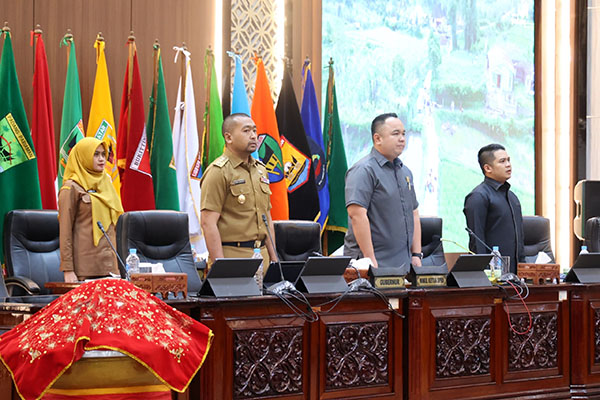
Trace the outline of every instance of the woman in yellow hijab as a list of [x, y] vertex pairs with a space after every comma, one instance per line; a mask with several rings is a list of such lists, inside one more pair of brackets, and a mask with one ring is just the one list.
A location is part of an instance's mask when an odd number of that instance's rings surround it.
[[89, 137], [80, 140], [70, 152], [58, 198], [60, 241], [61, 269], [64, 273], [65, 282], [74, 282], [88, 278], [106, 276], [110, 273], [118, 274], [117, 260], [108, 242], [99, 229], [97, 222], [101, 222], [112, 242], [116, 241], [115, 228], [118, 217], [123, 211], [120, 199], [112, 184], [111, 180], [104, 170], [107, 152], [106, 144], [97, 139]]

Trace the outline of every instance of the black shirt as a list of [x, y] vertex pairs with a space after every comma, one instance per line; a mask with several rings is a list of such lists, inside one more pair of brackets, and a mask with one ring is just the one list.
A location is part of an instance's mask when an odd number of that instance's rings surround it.
[[[524, 261], [524, 248], [521, 205], [516, 195], [511, 190], [508, 182], [502, 183], [486, 177], [482, 183], [476, 187], [466, 197], [463, 211], [469, 228], [490, 247], [498, 246], [502, 256], [510, 256], [511, 266], [511, 272], [516, 273], [516, 263]], [[479, 254], [491, 253], [485, 246], [470, 235], [469, 246], [470, 250]]]

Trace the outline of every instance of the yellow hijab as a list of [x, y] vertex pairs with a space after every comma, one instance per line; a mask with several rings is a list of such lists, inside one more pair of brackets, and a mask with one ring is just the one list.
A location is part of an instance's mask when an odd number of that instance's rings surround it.
[[97, 225], [97, 221], [101, 222], [106, 230], [112, 222], [116, 227], [118, 217], [123, 213], [121, 202], [113, 186], [110, 178], [105, 171], [98, 172], [93, 169], [93, 160], [94, 154], [99, 145], [103, 146], [106, 152], [108, 152], [105, 143], [95, 138], [87, 137], [82, 139], [74, 146], [69, 155], [64, 174], [63, 181], [72, 180], [79, 184], [83, 189], [87, 191], [91, 198], [93, 227], [93, 235], [94, 245], [97, 246], [100, 239], [103, 235]]

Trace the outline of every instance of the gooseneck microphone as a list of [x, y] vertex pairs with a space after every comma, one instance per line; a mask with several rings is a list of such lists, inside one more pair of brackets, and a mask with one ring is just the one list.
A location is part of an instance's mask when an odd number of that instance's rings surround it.
[[125, 265], [120, 257], [117, 252], [112, 242], [107, 234], [101, 221], [97, 221], [97, 225], [107, 240], [112, 250], [116, 256], [118, 261], [118, 265], [121, 277], [121, 278], [125, 279], [127, 278], [127, 274], [126, 270]]
[[[484, 245], [487, 250], [491, 253], [493, 253], [493, 249], [491, 248], [468, 227], [465, 227], [465, 229], [469, 234], [470, 235], [482, 244]], [[500, 257], [500, 261], [502, 265], [502, 267], [509, 271], [510, 273], [510, 266], [506, 265], [505, 261], [503, 257]]]
[[266, 289], [273, 293], [278, 294], [284, 291], [289, 290], [296, 290], [293, 284], [285, 279], [283, 272], [281, 263], [277, 254], [274, 242], [271, 235], [270, 228], [266, 215], [262, 213], [262, 219], [266, 227], [267, 231], [267, 235], [273, 249], [275, 256], [275, 261], [278, 266], [280, 274], [280, 282], [273, 285]]
[[470, 235], [478, 241], [485, 246], [486, 249], [490, 251], [490, 253], [493, 251], [491, 247], [489, 246], [472, 231], [469, 227], [465, 227], [465, 229], [469, 234]]

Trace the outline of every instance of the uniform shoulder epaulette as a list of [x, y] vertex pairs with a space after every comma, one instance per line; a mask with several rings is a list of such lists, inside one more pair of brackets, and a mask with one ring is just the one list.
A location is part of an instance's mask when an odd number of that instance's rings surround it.
[[220, 156], [212, 163], [216, 166], [221, 168], [222, 167], [226, 164], [229, 159], [228, 156], [227, 156], [223, 154], [223, 155]]

